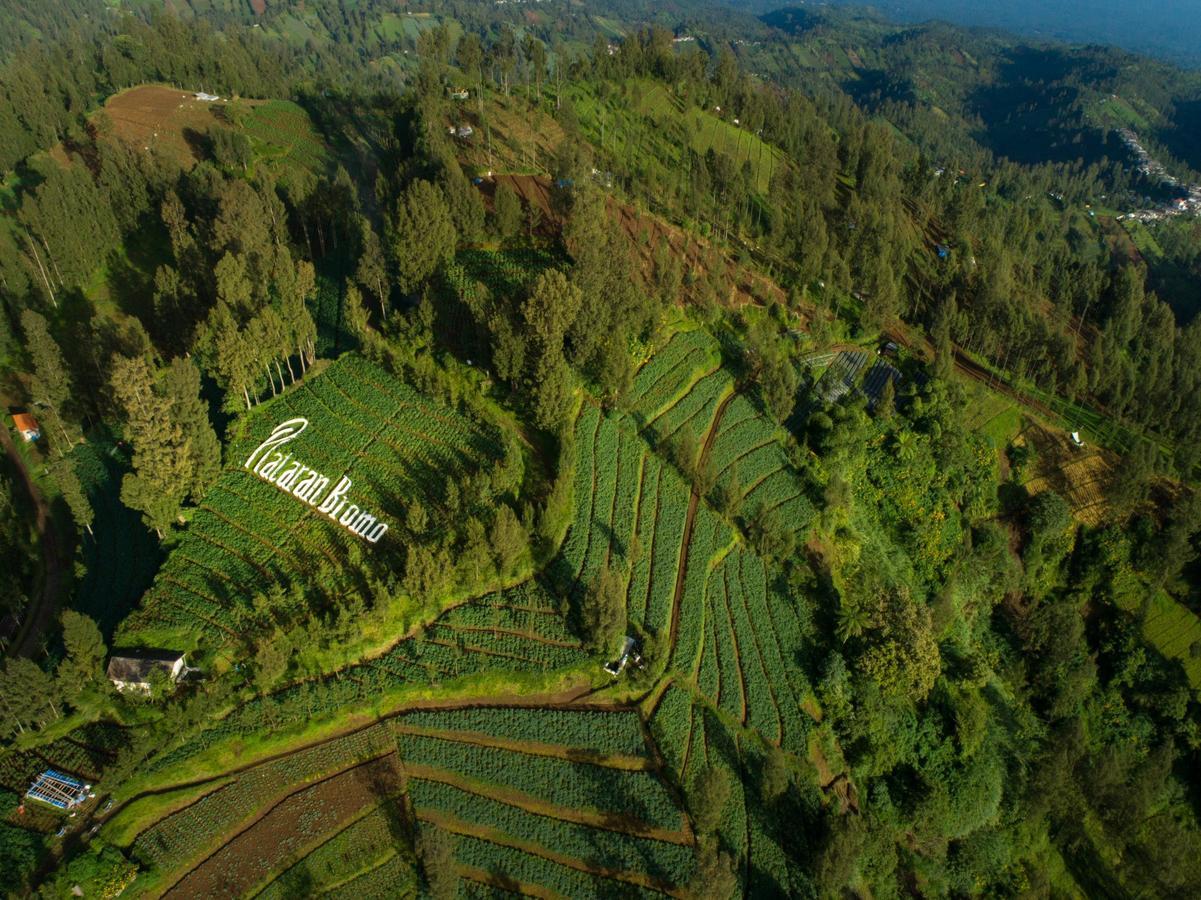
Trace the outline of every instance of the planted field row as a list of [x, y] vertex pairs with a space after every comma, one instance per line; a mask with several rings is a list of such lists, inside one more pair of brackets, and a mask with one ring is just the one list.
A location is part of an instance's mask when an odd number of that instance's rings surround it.
[[706, 629], [706, 642], [698, 677], [698, 688], [736, 721], [759, 732], [767, 740], [796, 753], [805, 753], [806, 727], [799, 707], [808, 689], [797, 656], [801, 648], [799, 620], [786, 599], [776, 597], [769, 601], [765, 567], [759, 557], [740, 547], [724, 558], [711, 577], [706, 598], [710, 629]]
[[418, 883], [416, 874], [411, 864], [398, 853], [387, 857], [377, 865], [325, 892], [322, 896], [327, 900], [368, 900], [368, 898], [391, 898], [414, 897], [418, 895]]
[[581, 415], [576, 427], [577, 464], [575, 517], [552, 573], [561, 590], [579, 595], [593, 584], [606, 563], [629, 573], [628, 604], [630, 616], [652, 627], [661, 627], [667, 620], [687, 505], [688, 489], [677, 473], [652, 454], [630, 418], [619, 415], [602, 416], [589, 406]]
[[536, 856], [511, 847], [461, 833], [455, 840], [455, 858], [460, 867], [471, 870], [463, 873], [467, 877], [482, 880], [498, 879], [506, 883], [517, 882], [523, 884], [535, 885], [564, 898], [620, 896], [640, 896], [643, 892], [633, 886], [579, 870], [540, 856]]
[[380, 800], [398, 792], [400, 783], [394, 757], [387, 757], [351, 769], [293, 794], [274, 807], [248, 829], [240, 833], [184, 876], [165, 896], [184, 898], [211, 896], [220, 891], [239, 895], [268, 879], [282, 860], [294, 859], [319, 840], [336, 832], [342, 822], [378, 804]]
[[1201, 656], [1194, 655], [1193, 648], [1201, 639], [1201, 619], [1184, 606], [1161, 592], [1153, 597], [1148, 614], [1143, 623], [1144, 636], [1163, 656], [1180, 662], [1193, 689], [1201, 691]]
[[692, 385], [703, 375], [714, 370], [720, 364], [720, 353], [716, 341], [703, 329], [676, 333], [663, 348], [659, 349], [638, 372], [628, 398], [628, 404], [636, 419], [644, 426], [659, 415], [687, 392]]
[[657, 443], [674, 443], [690, 439], [698, 454], [723, 400], [733, 391], [733, 380], [724, 369], [717, 369], [698, 380], [686, 394], [648, 423]]
[[692, 710], [692, 697], [686, 690], [672, 684], [664, 692], [648, 721], [651, 734], [669, 768], [678, 773], [682, 771], [687, 750]]
[[453, 710], [423, 710], [407, 713], [395, 721], [405, 727], [440, 730], [446, 732], [473, 732], [511, 741], [531, 740], [556, 743], [597, 753], [637, 757], [646, 755], [646, 747], [637, 716], [633, 713], [517, 707], [479, 707]]
[[692, 868], [693, 852], [690, 846], [581, 824], [537, 813], [444, 782], [409, 778], [408, 795], [418, 817], [432, 810], [473, 825], [493, 829], [520, 841], [536, 844], [545, 851], [542, 855], [568, 856], [593, 869], [602, 869], [644, 874], [658, 880], [680, 885], [686, 881]]
[[703, 645], [705, 618], [706, 595], [715, 556], [729, 545], [733, 536], [729, 526], [706, 507], [700, 506], [697, 511], [685, 567], [683, 589], [679, 602], [678, 621], [675, 645], [671, 660], [671, 667], [685, 677], [691, 677]]
[[394, 750], [390, 734], [384, 726], [376, 726], [255, 767], [237, 776], [233, 781], [159, 821], [141, 833], [133, 842], [132, 851], [137, 858], [158, 868], [171, 870], [200, 855], [226, 834], [269, 803], [282, 797], [299, 785], [327, 776], [362, 761]]
[[645, 624], [649, 629], [664, 629], [670, 624], [679, 567], [682, 554], [691, 490], [671, 466], [663, 465], [658, 491], [658, 513], [653, 522], [654, 529], [650, 542], [641, 545], [649, 561]]
[[[162, 569], [139, 610], [125, 625], [129, 633], [142, 627], [204, 633], [220, 642], [246, 630], [253, 622], [251, 603], [263, 584], [298, 587], [297, 600], [317, 590], [336, 593], [361, 586], [349, 568], [343, 569], [349, 545], [362, 540], [304, 501], [258, 479], [241, 465], [281, 421], [299, 416], [309, 425], [278, 452], [319, 471], [334, 484], [344, 473], [354, 482], [346, 498], [392, 525], [403, 504], [415, 495], [433, 506], [441, 501], [441, 487], [449, 477], [462, 487], [485, 475], [502, 453], [496, 429], [480, 426], [454, 411], [426, 399], [360, 357], [344, 356], [323, 373], [256, 413], [248, 435], [234, 445], [230, 466], [190, 521], [188, 532]], [[396, 550], [386, 540], [365, 555], [369, 565], [383, 566]]]
[[709, 461], [718, 486], [738, 499], [740, 515], [749, 521], [765, 510], [774, 510], [790, 530], [803, 531], [813, 519], [814, 511], [805, 493], [804, 483], [787, 458], [777, 426], [744, 395], [738, 395], [728, 404], [711, 447]]
[[762, 512], [772, 512], [784, 526], [797, 533], [803, 533], [813, 521], [815, 510], [798, 475], [790, 468], [782, 468], [769, 475], [747, 490], [743, 497], [741, 508], [741, 515], [748, 520], [753, 519]]
[[722, 724], [714, 713], [699, 702], [695, 703], [686, 689], [674, 685], [665, 692], [648, 723], [653, 738], [663, 753], [679, 784], [686, 786], [694, 784], [706, 767], [712, 766], [725, 772], [731, 792], [717, 830], [725, 847], [738, 860], [745, 856], [747, 844], [745, 799], [736, 740]]
[[713, 712], [700, 703], [693, 704], [687, 690], [674, 686], [664, 696], [650, 721], [651, 733], [661, 748], [673, 742], [679, 750], [674, 755], [673, 770], [680, 785], [693, 785], [705, 769], [710, 766], [725, 772], [730, 789], [730, 797], [723, 809], [718, 832], [724, 846], [737, 860], [745, 855], [747, 842], [745, 800], [736, 741]]
[[394, 857], [397, 851], [397, 833], [401, 811], [395, 804], [388, 803], [349, 824], [270, 882], [256, 897], [262, 900], [291, 900], [306, 893], [329, 888], [348, 882]]
[[573, 518], [560, 552], [562, 576], [560, 580], [569, 584], [574, 583], [587, 552], [595, 509], [597, 446], [602, 418], [600, 411], [596, 406], [585, 402], [574, 428], [575, 452], [575, 470], [573, 484]]
[[397, 733], [397, 743], [405, 766], [424, 766], [463, 780], [459, 783], [496, 796], [515, 791], [539, 803], [570, 810], [580, 810], [613, 816], [617, 820], [631, 823], [631, 830], [650, 828], [678, 830], [681, 824], [680, 814], [663, 784], [650, 772], [609, 768], [591, 763], [529, 754], [493, 747], [483, 747], [425, 735]]

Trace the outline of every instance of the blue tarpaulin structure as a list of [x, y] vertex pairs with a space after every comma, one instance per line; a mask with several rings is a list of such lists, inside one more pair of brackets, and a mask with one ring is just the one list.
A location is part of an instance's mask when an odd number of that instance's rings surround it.
[[72, 809], [88, 798], [91, 786], [77, 779], [48, 768], [36, 778], [26, 793], [26, 797], [44, 802], [64, 810]]

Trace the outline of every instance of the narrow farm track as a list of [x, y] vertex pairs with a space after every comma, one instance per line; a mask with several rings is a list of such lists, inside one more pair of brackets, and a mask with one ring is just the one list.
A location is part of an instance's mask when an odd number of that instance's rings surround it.
[[38, 649], [39, 639], [56, 615], [65, 578], [71, 564], [69, 553], [71, 548], [65, 544], [56, 528], [49, 506], [37, 487], [14, 443], [7, 427], [0, 429], [0, 441], [35, 511], [35, 528], [38, 534], [42, 574], [41, 589], [34, 597], [10, 651], [16, 655], [30, 656]]

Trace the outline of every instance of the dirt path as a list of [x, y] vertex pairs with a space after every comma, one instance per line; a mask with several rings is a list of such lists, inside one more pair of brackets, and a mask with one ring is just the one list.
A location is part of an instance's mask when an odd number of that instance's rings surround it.
[[19, 631], [10, 648], [11, 654], [29, 656], [38, 649], [40, 638], [58, 612], [59, 600], [70, 563], [69, 546], [65, 546], [56, 528], [47, 503], [35, 484], [23, 458], [19, 453], [7, 428], [0, 428], [0, 441], [35, 509], [35, 526], [39, 536], [42, 569], [41, 590], [31, 598]]
[[[1022, 405], [1033, 409], [1051, 421], [1056, 421], [1061, 417], [1044, 403], [1021, 392], [1004, 379], [988, 370], [968, 356], [964, 350], [957, 345], [953, 345], [954, 368], [965, 376], [1009, 397]], [[915, 341], [900, 330], [893, 329], [886, 332], [887, 338], [911, 350], [915, 350], [933, 359], [934, 351], [932, 343], [928, 338], [923, 337]]]

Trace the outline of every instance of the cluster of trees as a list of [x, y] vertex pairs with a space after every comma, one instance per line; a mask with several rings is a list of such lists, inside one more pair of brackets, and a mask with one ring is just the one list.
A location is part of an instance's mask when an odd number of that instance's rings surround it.
[[860, 400], [813, 412], [801, 436], [820, 453], [826, 504], [816, 545], [822, 548], [818, 569], [792, 568], [793, 587], [821, 598], [808, 628], [818, 658], [811, 672], [824, 715], [818, 739], [841, 753], [858, 794], [858, 814], [811, 820], [812, 812], [794, 812], [825, 835], [816, 849], [793, 848], [822, 893], [853, 883], [880, 894], [917, 879], [931, 892], [969, 894], [1056, 889], [1048, 841], [1081, 887], [1108, 884], [1166, 894], [1193, 893], [1201, 883], [1196, 854], [1201, 842], [1191, 791], [1198, 743], [1198, 711], [1183, 671], [1145, 648], [1136, 611], [1144, 597], [1196, 557], [1196, 502], [1182, 500], [1175, 514], [1164, 520], [1137, 504], [1098, 530], [1079, 526], [1061, 497], [1010, 490], [1001, 506], [995, 473], [961, 425], [961, 402], [938, 381], [922, 389], [902, 389], [892, 414], [866, 415]]
[[111, 687], [104, 675], [107, 648], [96, 624], [88, 616], [67, 609], [62, 615], [64, 657], [53, 672], [49, 672], [29, 658], [16, 656], [7, 659], [0, 674], [0, 738], [37, 730], [62, 717], [67, 711], [86, 707], [96, 702], [97, 695]]

